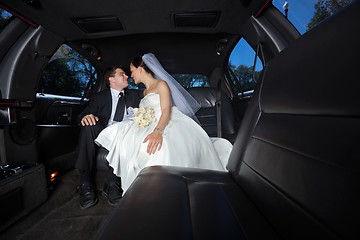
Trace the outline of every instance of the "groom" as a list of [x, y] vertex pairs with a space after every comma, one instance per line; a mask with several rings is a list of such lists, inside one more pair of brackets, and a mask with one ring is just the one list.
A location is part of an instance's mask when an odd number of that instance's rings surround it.
[[[96, 150], [97, 146], [94, 141], [100, 132], [107, 126], [122, 120], [126, 113], [127, 107], [138, 107], [142, 95], [141, 91], [126, 89], [128, 86], [128, 77], [121, 66], [111, 66], [104, 71], [104, 79], [109, 88], [100, 92], [92, 94], [91, 98], [88, 105], [78, 117], [82, 126], [79, 138], [78, 149], [78, 158], [75, 167], [79, 169], [80, 177], [80, 183], [79, 187], [80, 197], [80, 206], [83, 210], [96, 204], [98, 200], [94, 190], [93, 179], [96, 157]], [[112, 168], [108, 165], [108, 175], [103, 188], [103, 194], [111, 205], [117, 204], [121, 197], [121, 191], [120, 180], [113, 172]]]

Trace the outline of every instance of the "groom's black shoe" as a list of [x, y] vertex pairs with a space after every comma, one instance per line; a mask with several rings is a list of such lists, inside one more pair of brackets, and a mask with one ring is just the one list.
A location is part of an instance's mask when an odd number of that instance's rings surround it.
[[81, 209], [84, 209], [89, 208], [96, 204], [98, 201], [98, 199], [95, 194], [92, 184], [88, 183], [83, 183], [79, 185], [78, 189], [80, 193], [80, 205]]
[[120, 186], [120, 183], [116, 181], [108, 181], [110, 182], [105, 182], [105, 184], [103, 190], [102, 195], [107, 198], [110, 205], [117, 205], [122, 196], [122, 190]]

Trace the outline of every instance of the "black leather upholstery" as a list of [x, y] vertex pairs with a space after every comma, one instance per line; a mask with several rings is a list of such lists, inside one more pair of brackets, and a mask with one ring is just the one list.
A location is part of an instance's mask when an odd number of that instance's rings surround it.
[[192, 169], [156, 166], [144, 169], [139, 175], [104, 228], [101, 239], [112, 239], [117, 237], [126, 239], [359, 239], [360, 193], [360, 116], [357, 92], [360, 86], [357, 75], [357, 58], [360, 51], [359, 43], [360, 35], [356, 27], [359, 20], [360, 1], [355, 1], [350, 7], [333, 16], [300, 38], [271, 61], [264, 70], [262, 78], [255, 92], [236, 140], [228, 165], [229, 173]]
[[[240, 189], [228, 173], [196, 169], [154, 166], [143, 170], [120, 202], [120, 205], [113, 214], [104, 229], [100, 239], [179, 239], [278, 239], [276, 233], [272, 230], [270, 225], [257, 210], [255, 205], [248, 199], [245, 192]], [[242, 228], [252, 231], [244, 233]]]
[[98, 147], [97, 150], [96, 156], [96, 160], [95, 165], [96, 163], [95, 180], [95, 187], [101, 191], [107, 179], [109, 168], [108, 161], [107, 163], [106, 157], [108, 153], [108, 150], [102, 147]]
[[196, 114], [196, 115], [203, 129], [207, 132], [210, 137], [217, 137], [217, 104], [216, 106], [217, 98], [217, 94], [220, 94], [221, 114], [221, 123], [222, 137], [227, 138], [230, 142], [234, 143], [236, 137], [235, 122], [235, 117], [233, 108], [230, 100], [228, 96], [223, 92], [213, 88], [201, 87], [197, 87], [188, 89], [188, 91], [198, 102], [202, 106]]
[[350, 8], [333, 16], [317, 28], [307, 33], [268, 64], [265, 70], [260, 94], [252, 114], [246, 116], [252, 122], [257, 119], [256, 125], [250, 127], [251, 132], [235, 143], [234, 148], [242, 148], [246, 144], [245, 150], [238, 153], [234, 150], [227, 166], [239, 184], [283, 238], [292, 239], [296, 236], [312, 236], [317, 239], [350, 238], [358, 235], [357, 223], [353, 221], [360, 213], [360, 194], [356, 193], [360, 187], [360, 140], [360, 109], [357, 90], [360, 86], [358, 79], [357, 62], [359, 51], [360, 34], [350, 27], [353, 21], [359, 22], [359, 1]]

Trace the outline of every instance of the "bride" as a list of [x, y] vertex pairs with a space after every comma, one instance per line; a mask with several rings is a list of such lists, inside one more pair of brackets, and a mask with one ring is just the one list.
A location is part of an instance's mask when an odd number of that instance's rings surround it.
[[160, 165], [197, 168], [226, 171], [226, 166], [232, 147], [230, 142], [221, 138], [209, 138], [205, 131], [198, 125], [195, 113], [200, 107], [196, 101], [171, 75], [166, 72], [153, 54], [149, 53], [133, 60], [130, 65], [131, 75], [137, 85], [141, 82], [145, 84], [144, 96], [139, 105], [139, 109], [134, 109], [135, 114], [131, 120], [125, 120], [107, 127], [100, 133], [95, 142], [109, 151], [107, 159], [115, 174], [121, 178], [122, 190], [126, 191], [141, 170], [148, 166]]

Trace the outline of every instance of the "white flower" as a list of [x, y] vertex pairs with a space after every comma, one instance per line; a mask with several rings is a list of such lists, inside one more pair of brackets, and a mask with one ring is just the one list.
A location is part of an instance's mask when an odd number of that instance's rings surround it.
[[138, 124], [140, 128], [144, 128], [148, 126], [153, 122], [155, 121], [155, 118], [153, 109], [150, 107], [144, 107], [146, 108], [140, 107], [142, 108], [134, 108], [133, 114], [134, 113], [133, 121]]

